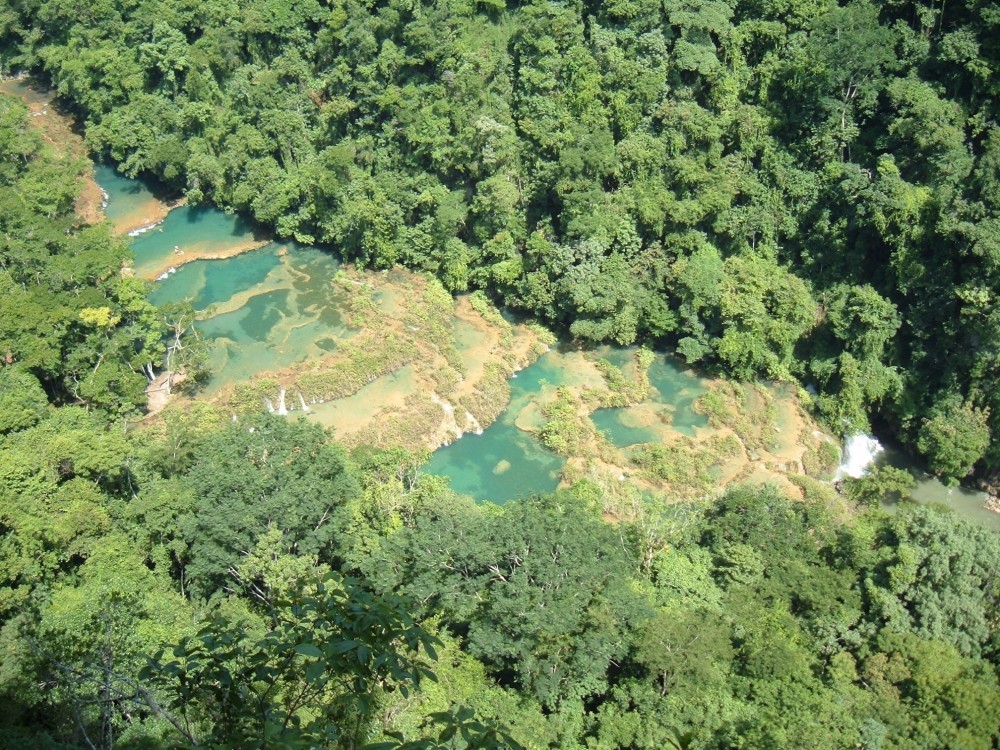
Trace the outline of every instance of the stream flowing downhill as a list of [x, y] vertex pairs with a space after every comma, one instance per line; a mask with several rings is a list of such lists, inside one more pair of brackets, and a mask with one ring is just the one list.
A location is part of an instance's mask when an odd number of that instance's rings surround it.
[[[155, 282], [149, 298], [157, 305], [188, 299], [200, 314], [200, 331], [212, 341], [210, 360], [212, 375], [204, 392], [208, 398], [239, 382], [313, 361], [335, 352], [360, 333], [351, 323], [344, 291], [331, 282], [341, 266], [331, 253], [318, 248], [262, 240], [245, 221], [212, 208], [180, 206], [168, 211], [141, 182], [123, 177], [107, 166], [97, 166], [96, 175], [105, 196], [105, 213], [118, 229], [132, 236], [138, 274]], [[543, 420], [541, 409], [561, 387], [592, 388], [601, 384], [577, 353], [550, 351], [511, 378], [509, 404], [484, 431], [474, 416], [431, 392], [426, 395], [443, 410], [451, 427], [441, 433], [441, 444], [423, 470], [448, 478], [453, 488], [478, 500], [501, 502], [554, 490], [562, 480], [567, 460], [544, 447], [538, 432]], [[649, 397], [627, 408], [597, 408], [588, 417], [610, 450], [627, 452], [644, 445], [694, 438], [708, 430], [708, 418], [694, 407], [708, 387], [673, 358], [658, 356], [649, 368]], [[298, 413], [334, 429], [338, 436], [378, 419], [387, 406], [402, 410], [429, 387], [408, 365], [377, 378], [353, 395], [328, 401], [307, 403], [301, 392], [283, 387], [284, 400], [277, 391], [268, 408], [278, 414]], [[908, 462], [899, 449], [885, 448], [873, 436], [853, 435], [846, 440], [836, 478], [859, 477], [872, 465], [884, 461], [910, 470], [919, 483], [914, 495], [916, 502], [941, 504], [999, 530], [1000, 516], [983, 508], [984, 494], [945, 486]], [[453, 321], [455, 350], [467, 368], [482, 369], [485, 363], [470, 356], [483, 334], [473, 324], [458, 318]], [[388, 288], [373, 295], [373, 305], [383, 313], [406, 311], [407, 299], [397, 291]], [[605, 348], [598, 353], [617, 367], [625, 367], [634, 350]]]
[[875, 463], [879, 455], [883, 453], [884, 449], [879, 441], [874, 437], [860, 433], [846, 437], [842, 452], [842, 460], [835, 473], [834, 481], [846, 478], [861, 478]]
[[[892, 444], [885, 446], [873, 435], [855, 434], [846, 438], [842, 453], [842, 462], [835, 472], [834, 479], [860, 478], [876, 466], [887, 465], [907, 470], [914, 478], [916, 485], [910, 496], [910, 500], [918, 503], [944, 506], [965, 517], [976, 521], [1000, 532], [1000, 515], [985, 508], [986, 493], [959, 486], [949, 487], [928, 473], [911, 459], [900, 447]], [[882, 504], [885, 509], [894, 511], [899, 503], [886, 501]]]

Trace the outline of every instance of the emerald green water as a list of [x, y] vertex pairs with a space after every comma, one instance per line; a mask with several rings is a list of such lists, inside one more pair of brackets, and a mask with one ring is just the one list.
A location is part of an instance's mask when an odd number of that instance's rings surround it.
[[130, 179], [118, 173], [114, 166], [106, 164], [96, 164], [95, 169], [95, 179], [106, 194], [105, 215], [114, 225], [144, 225], [154, 221], [160, 204], [154, 195], [141, 181]]
[[209, 363], [213, 373], [207, 387], [210, 392], [234, 381], [244, 380], [262, 372], [279, 370], [329, 353], [355, 332], [344, 323], [342, 311], [346, 299], [343, 292], [331, 281], [340, 266], [330, 253], [313, 247], [271, 244], [228, 259], [195, 261], [183, 266], [154, 287], [149, 300], [158, 305], [187, 300], [202, 314], [198, 329], [213, 342]]
[[629, 411], [625, 409], [599, 409], [591, 415], [592, 422], [608, 439], [614, 445], [618, 447], [626, 447], [639, 444], [657, 442], [657, 432], [650, 427], [637, 424], [629, 424]]
[[[707, 390], [697, 377], [683, 369], [676, 359], [659, 354], [651, 364], [648, 373], [651, 387], [649, 396], [645, 402], [634, 407], [601, 409], [590, 415], [593, 422], [615, 446], [622, 448], [637, 444], [661, 442], [663, 429], [671, 429], [693, 437], [697, 429], [708, 426], [707, 417], [695, 411], [694, 406], [697, 400]], [[627, 371], [635, 351], [626, 349], [607, 352], [602, 355], [615, 365]]]
[[510, 406], [500, 418], [479, 435], [467, 434], [459, 440], [434, 452], [424, 470], [431, 474], [449, 477], [453, 489], [481, 501], [488, 500], [499, 504], [532, 494], [551, 492], [557, 487], [565, 459], [550, 452], [530, 433], [517, 428], [514, 423], [518, 415], [544, 388], [560, 385], [570, 373], [560, 366], [559, 355], [550, 352], [522, 371], [511, 381], [512, 393]]
[[135, 237], [132, 246], [135, 257], [135, 270], [141, 276], [151, 276], [177, 261], [184, 253], [215, 252], [234, 246], [247, 246], [255, 241], [251, 226], [238, 216], [227, 214], [213, 208], [181, 206], [170, 211], [165, 220], [157, 226]]
[[[454, 490], [478, 499], [502, 503], [517, 497], [552, 491], [557, 487], [565, 459], [550, 452], [529, 432], [518, 427], [537, 427], [540, 419], [537, 404], [560, 386], [594, 387], [600, 385], [583, 366], [583, 355], [578, 352], [550, 351], [511, 380], [512, 393], [510, 405], [501, 417], [480, 435], [466, 435], [455, 443], [437, 450], [425, 468], [428, 473], [450, 477]], [[623, 447], [642, 442], [660, 442], [663, 429], [679, 429], [691, 434], [699, 427], [707, 425], [707, 419], [693, 410], [694, 401], [706, 390], [698, 379], [680, 368], [676, 360], [658, 355], [649, 369], [651, 389], [649, 400], [635, 407], [600, 410], [593, 415], [594, 423], [606, 433], [614, 444]], [[601, 349], [598, 354], [627, 372], [634, 361], [634, 349]]]
[[182, 266], [165, 280], [154, 285], [149, 297], [151, 303], [159, 305], [188, 299], [195, 309], [201, 311], [232, 299], [238, 294], [252, 291], [264, 283], [268, 276], [281, 267], [281, 259], [277, 252], [278, 245], [269, 245], [240, 256], [218, 260], [205, 260], [195, 261]]
[[[154, 285], [149, 298], [155, 305], [187, 299], [203, 314], [199, 329], [212, 341], [210, 391], [261, 372], [278, 370], [329, 353], [353, 334], [342, 317], [346, 297], [332, 281], [339, 266], [332, 255], [316, 248], [272, 243], [225, 260], [199, 260], [181, 266]], [[517, 497], [554, 490], [566, 460], [546, 450], [531, 433], [516, 426], [536, 427], [540, 421], [538, 403], [560, 385], [597, 386], [593, 373], [582, 366], [580, 352], [550, 352], [512, 379], [512, 400], [507, 410], [481, 435], [470, 434], [435, 452], [424, 470], [451, 478], [452, 487], [477, 499], [504, 502]], [[651, 394], [645, 402], [630, 408], [601, 410], [591, 415], [595, 424], [618, 447], [658, 441], [668, 428], [693, 436], [708, 421], [692, 408], [705, 387], [673, 359], [658, 355], [650, 369]], [[210, 208], [175, 208], [161, 225], [134, 238], [138, 273], [169, 261], [178, 250], [202, 247], [225, 250], [255, 242], [249, 226], [235, 217]], [[152, 193], [139, 182], [122, 177], [107, 165], [96, 167], [98, 182], [108, 194], [107, 215], [115, 223], [140, 225], [145, 215], [155, 216], [160, 207]], [[920, 482], [914, 498], [919, 502], [939, 503], [990, 527], [1000, 529], [1000, 516], [982, 508], [982, 494], [944, 486], [911, 467]], [[362, 406], [370, 411], [377, 401], [404, 398], [413, 384], [405, 372], [377, 381], [354, 403], [328, 407], [344, 423]], [[464, 323], [455, 329], [457, 350], [468, 368], [482, 366], [471, 354], [479, 336], [474, 327]], [[597, 353], [628, 372], [632, 365], [633, 349], [605, 349]], [[406, 299], [383, 295], [374, 301], [386, 315], [405, 310]]]

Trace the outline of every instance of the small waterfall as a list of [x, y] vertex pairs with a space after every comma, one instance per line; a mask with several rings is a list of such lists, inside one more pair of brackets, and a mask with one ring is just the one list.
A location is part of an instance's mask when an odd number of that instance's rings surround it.
[[158, 227], [162, 224], [162, 220], [144, 225], [127, 233], [131, 237], [137, 237]]
[[303, 396], [300, 391], [298, 394], [298, 398], [300, 402], [302, 411], [305, 413], [309, 413], [309, 409]]
[[285, 401], [286, 390], [282, 387], [279, 392], [279, 400], [277, 409], [276, 413], [279, 415], [284, 416], [288, 414], [288, 412]]
[[877, 439], [872, 436], [861, 434], [857, 434], [848, 437], [845, 441], [841, 464], [837, 469], [834, 477], [835, 481], [846, 478], [860, 478], [866, 474], [869, 467], [873, 465], [878, 454], [885, 450]]
[[[432, 392], [430, 396], [431, 400], [442, 408], [445, 416], [444, 427], [455, 434], [457, 440], [463, 436], [463, 430], [459, 427], [455, 418], [454, 407], [447, 401], [440, 398], [437, 394]], [[446, 441], [445, 445], [450, 444]]]
[[270, 399], [264, 398], [265, 405], [269, 413], [274, 413], [275, 410], [273, 404]]
[[483, 430], [480, 424], [474, 415], [467, 411], [465, 412], [466, 424], [466, 429], [473, 432], [478, 435], [482, 435]]

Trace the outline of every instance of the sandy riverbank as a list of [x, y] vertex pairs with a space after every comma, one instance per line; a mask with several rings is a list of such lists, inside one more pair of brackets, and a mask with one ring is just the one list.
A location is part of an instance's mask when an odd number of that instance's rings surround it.
[[178, 247], [174, 253], [159, 263], [142, 267], [141, 277], [147, 280], [155, 280], [161, 277], [171, 269], [176, 269], [188, 263], [200, 260], [220, 260], [237, 256], [268, 244], [271, 239], [255, 236], [250, 238], [222, 246], [201, 245], [196, 243]]

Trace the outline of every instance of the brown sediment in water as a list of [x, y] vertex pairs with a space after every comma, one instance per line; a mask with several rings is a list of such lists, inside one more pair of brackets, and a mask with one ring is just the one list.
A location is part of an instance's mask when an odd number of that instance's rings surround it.
[[[491, 367], [500, 362], [507, 376], [534, 360], [538, 352], [537, 337], [526, 328], [486, 320], [466, 298], [451, 299], [431, 280], [396, 268], [390, 273], [362, 272], [345, 266], [338, 278], [329, 280], [358, 298], [345, 303], [345, 309], [356, 310], [365, 327], [333, 351], [310, 357], [301, 364], [256, 375], [253, 382], [269, 382], [266, 398], [275, 403], [274, 389], [285, 388], [287, 409], [303, 414], [298, 394], [306, 401], [305, 416], [333, 429], [338, 440], [349, 446], [360, 444], [435, 448], [456, 439], [464, 432], [483, 429], [506, 404], [509, 392], [489, 392]], [[213, 398], [220, 404], [231, 402], [239, 383], [223, 386]], [[239, 310], [250, 294], [236, 297], [226, 305], [226, 312]], [[467, 411], [465, 403], [488, 404], [491, 409]], [[456, 348], [459, 327], [466, 333], [459, 352]], [[327, 332], [318, 328], [317, 339]]]
[[186, 198], [182, 197], [168, 201], [163, 201], [151, 196], [150, 198], [127, 213], [118, 217], [112, 221], [115, 232], [120, 235], [136, 232], [156, 231], [158, 226], [165, 220], [170, 211], [186, 204]]
[[0, 79], [0, 92], [20, 99], [29, 109], [29, 125], [40, 134], [43, 141], [55, 156], [68, 162], [77, 162], [74, 166], [80, 185], [80, 191], [74, 203], [75, 211], [85, 225], [98, 223], [105, 218], [102, 206], [105, 194], [95, 180], [93, 165], [89, 158], [89, 153], [81, 136], [74, 132], [72, 120], [54, 106], [52, 93], [29, 86], [24, 79]]
[[161, 276], [172, 268], [178, 268], [188, 263], [200, 260], [220, 260], [233, 257], [267, 245], [271, 240], [254, 236], [254, 238], [243, 240], [222, 246], [216, 245], [187, 245], [183, 247], [178, 246], [178, 250], [155, 266], [143, 266], [141, 276], [147, 280], [154, 280]]

